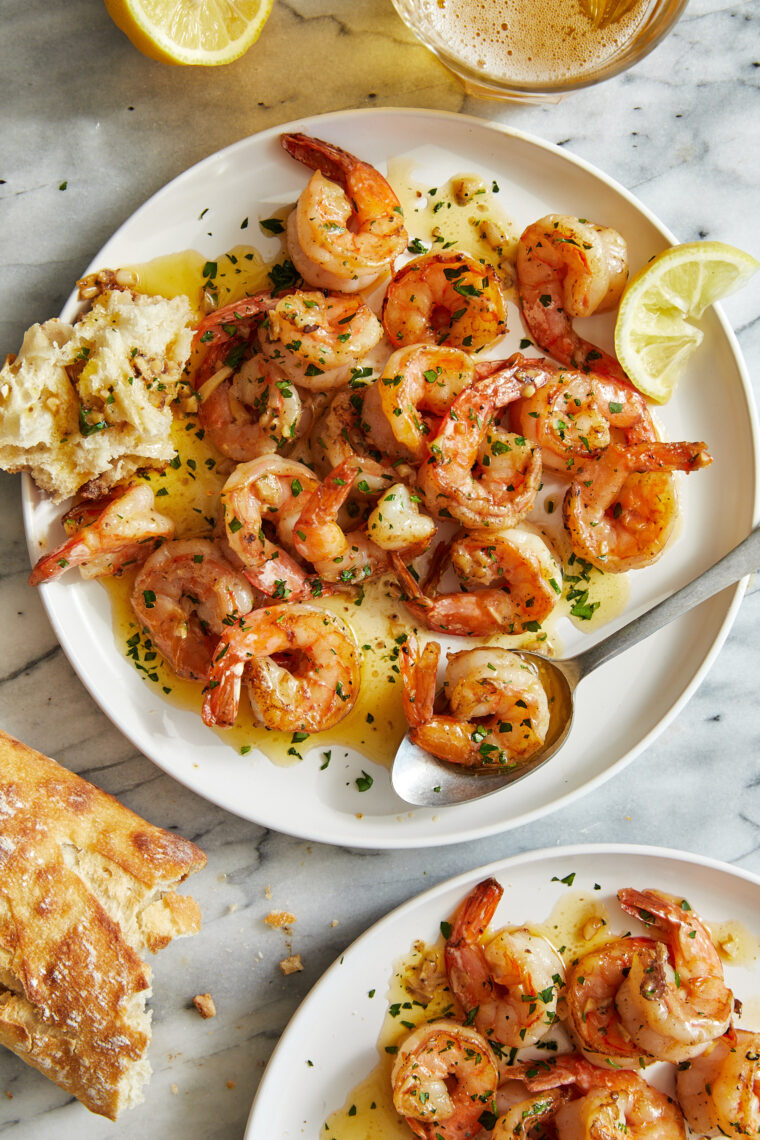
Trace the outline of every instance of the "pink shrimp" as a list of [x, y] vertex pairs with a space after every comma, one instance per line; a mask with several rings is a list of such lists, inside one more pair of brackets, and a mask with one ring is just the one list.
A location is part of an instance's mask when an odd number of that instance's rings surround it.
[[401, 204], [386, 179], [372, 166], [335, 145], [300, 133], [281, 135], [281, 146], [295, 159], [315, 171], [288, 220], [287, 229], [288, 250], [298, 272], [313, 286], [351, 292], [365, 288], [389, 267], [406, 246], [407, 237]]
[[237, 718], [242, 681], [246, 680], [255, 719], [271, 730], [317, 732], [333, 727], [350, 712], [358, 696], [360, 684], [360, 660], [355, 638], [346, 623], [335, 615], [308, 605], [294, 603], [264, 607], [254, 611], [224, 631], [216, 649], [208, 677], [202, 712], [204, 724], [230, 728]]
[[564, 519], [574, 553], [606, 572], [619, 573], [649, 565], [662, 554], [677, 519], [677, 501], [671, 472], [679, 470], [689, 473], [708, 466], [711, 458], [704, 443], [673, 443], [651, 442], [626, 447], [612, 444], [598, 456], [592, 457], [577, 471], [563, 502]]
[[622, 1024], [637, 1045], [657, 1059], [677, 1063], [691, 1059], [728, 1029], [733, 1011], [733, 996], [724, 979], [720, 957], [708, 930], [685, 899], [677, 899], [660, 891], [625, 888], [617, 893], [622, 909], [645, 924], [655, 940], [650, 949], [641, 950], [634, 956], [629, 973], [617, 991], [615, 1002]]
[[121, 574], [127, 566], [142, 563], [163, 539], [172, 539], [175, 523], [155, 510], [153, 490], [146, 484], [136, 484], [124, 490], [115, 492], [103, 499], [78, 505], [70, 510], [63, 518], [64, 528], [74, 532], [53, 551], [39, 558], [29, 577], [29, 584], [34, 585], [54, 580], [71, 567], [79, 566], [84, 577]]
[[444, 952], [449, 984], [464, 1009], [468, 1024], [473, 1024], [490, 1042], [518, 1048], [534, 1044], [545, 1036], [556, 1020], [558, 994], [563, 982], [563, 963], [557, 952], [544, 937], [530, 933], [526, 928], [503, 929], [486, 937], [486, 930], [493, 918], [504, 890], [496, 879], [490, 878], [478, 884], [459, 907]]
[[516, 260], [517, 279], [524, 319], [537, 344], [563, 364], [586, 371], [592, 371], [623, 381], [628, 380], [617, 359], [579, 336], [573, 327], [572, 319], [615, 308], [626, 282], [628, 272], [626, 242], [616, 231], [571, 216], [549, 215], [527, 227], [519, 239]]

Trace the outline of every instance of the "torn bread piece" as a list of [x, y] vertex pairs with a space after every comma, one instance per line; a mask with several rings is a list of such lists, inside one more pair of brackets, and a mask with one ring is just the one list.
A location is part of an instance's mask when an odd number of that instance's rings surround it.
[[0, 731], [0, 1042], [76, 1097], [93, 1112], [115, 1119], [120, 1111], [139, 1102], [151, 1069], [147, 1059], [151, 1013], [144, 1008], [150, 992], [150, 968], [139, 955], [146, 949], [156, 952], [176, 937], [200, 930], [200, 911], [193, 898], [176, 894], [174, 887], [205, 864], [204, 852], [187, 840], [144, 821], [113, 798], [45, 756]]
[[12, 472], [28, 471], [36, 484], [58, 502], [91, 485], [91, 497], [99, 497], [110, 487], [127, 480], [140, 468], [165, 466], [175, 455], [169, 436], [172, 420], [171, 404], [177, 397], [191, 349], [193, 314], [187, 297], [166, 298], [135, 293], [125, 289], [114, 289], [97, 295], [86, 313], [73, 326], [56, 318], [29, 328], [17, 357], [8, 359], [0, 372], [0, 467]]

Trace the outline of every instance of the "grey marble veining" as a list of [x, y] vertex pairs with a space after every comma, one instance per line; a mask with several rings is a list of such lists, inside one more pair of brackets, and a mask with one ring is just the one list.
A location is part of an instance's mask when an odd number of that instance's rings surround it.
[[[114, 229], [150, 194], [192, 163], [244, 136], [304, 114], [361, 106], [417, 106], [467, 112], [537, 134], [598, 165], [640, 197], [683, 241], [706, 237], [730, 241], [760, 256], [757, 12], [753, 4], [692, 0], [672, 35], [628, 74], [551, 106], [507, 105], [470, 99], [449, 73], [411, 37], [386, 0], [279, 0], [257, 47], [231, 66], [211, 71], [167, 68], [141, 57], [115, 28], [98, 0], [51, 5], [38, 0], [7, 0], [3, 7], [0, 227], [2, 254], [1, 351], [16, 351], [25, 327], [58, 312], [74, 281]], [[268, 1056], [297, 1004], [325, 968], [363, 930], [395, 905], [444, 878], [508, 854], [561, 843], [630, 841], [700, 852], [760, 874], [760, 804], [757, 646], [760, 633], [760, 592], [751, 590], [712, 672], [677, 719], [645, 754], [598, 790], [538, 822], [490, 839], [419, 852], [350, 851], [295, 840], [235, 818], [184, 789], [138, 754], [98, 709], [70, 667], [26, 578], [28, 571], [17, 479], [0, 474], [0, 725], [115, 794], [134, 810], [193, 839], [208, 853], [209, 865], [190, 887], [204, 909], [203, 935], [174, 944], [154, 962], [154, 1075], [145, 1104], [114, 1125], [94, 1117], [7, 1052], [0, 1053], [0, 1132], [24, 1140], [41, 1138], [211, 1140], [241, 1137], [250, 1102]], [[752, 373], [760, 361], [760, 291], [755, 284], [724, 305]], [[215, 996], [219, 1016], [204, 1023], [189, 1005], [192, 994], [207, 989]], [[290, 939], [262, 922], [271, 908], [289, 910], [298, 917]], [[304, 972], [284, 978], [277, 964], [290, 951], [302, 954]]]

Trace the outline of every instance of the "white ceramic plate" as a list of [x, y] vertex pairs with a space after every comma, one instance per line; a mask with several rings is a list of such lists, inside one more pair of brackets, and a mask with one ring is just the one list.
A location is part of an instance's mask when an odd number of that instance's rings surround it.
[[[581, 689], [574, 732], [561, 757], [520, 783], [484, 800], [439, 811], [409, 809], [393, 792], [386, 771], [356, 755], [320, 771], [320, 743], [297, 768], [280, 768], [255, 753], [242, 757], [203, 726], [198, 716], [165, 703], [115, 648], [107, 593], [96, 583], [83, 583], [74, 574], [40, 588], [54, 629], [75, 670], [106, 714], [143, 753], [195, 792], [247, 819], [297, 836], [355, 847], [385, 848], [436, 845], [488, 835], [534, 819], [598, 784], [635, 756], [671, 721], [699, 682], [723, 642], [742, 593], [737, 587], [701, 606], [698, 621], [688, 616], [594, 674]], [[549, 212], [586, 216], [615, 226], [627, 237], [633, 269], [675, 239], [639, 203], [598, 171], [549, 144], [476, 119], [424, 110], [347, 111], [303, 120], [250, 137], [202, 161], [157, 193], [118, 230], [87, 270], [132, 263], [191, 247], [211, 257], [241, 240], [241, 219], [269, 217], [277, 207], [294, 200], [304, 185], [304, 170], [281, 150], [279, 136], [282, 130], [301, 130], [330, 140], [383, 168], [389, 156], [413, 158], [416, 176], [434, 186], [465, 169], [498, 181], [502, 204], [519, 228]], [[709, 469], [683, 481], [683, 528], [658, 565], [634, 575], [627, 616], [650, 606], [700, 572], [747, 534], [754, 516], [757, 481], [754, 417], [750, 389], [733, 335], [717, 310], [704, 318], [705, 339], [686, 384], [659, 416], [670, 439], [707, 440], [715, 462]], [[26, 481], [23, 513], [30, 549], [37, 558], [42, 544], [60, 541], [57, 510]], [[592, 338], [610, 348], [613, 318], [593, 318]], [[568, 627], [564, 650], [571, 654], [591, 641]], [[371, 792], [359, 793], [354, 781], [364, 767], [375, 777]], [[507, 351], [515, 349], [523, 331], [513, 308]], [[62, 315], [70, 319], [78, 306], [73, 294]]]
[[[615, 896], [620, 887], [655, 888], [687, 898], [694, 910], [708, 922], [732, 921], [742, 923], [756, 939], [760, 938], [760, 880], [728, 865], [666, 849], [617, 845], [596, 847], [588, 845], [525, 853], [469, 872], [441, 884], [396, 909], [359, 938], [322, 976], [291, 1019], [271, 1058], [254, 1101], [245, 1136], [251, 1140], [273, 1135], [283, 1140], [316, 1140], [327, 1135], [322, 1127], [327, 1115], [342, 1107], [351, 1090], [372, 1072], [378, 1061], [377, 1043], [387, 1006], [386, 996], [395, 962], [410, 952], [414, 940], [436, 941], [440, 925], [475, 884], [487, 876], [495, 876], [505, 889], [492, 927], [546, 921], [556, 903], [572, 891], [590, 892], [608, 907], [615, 932], [630, 929], [630, 922], [617, 905]], [[726, 967], [726, 979], [744, 1005], [745, 1027], [758, 1029], [760, 980], [756, 969]], [[575, 878], [570, 887], [557, 881], [573, 873]]]

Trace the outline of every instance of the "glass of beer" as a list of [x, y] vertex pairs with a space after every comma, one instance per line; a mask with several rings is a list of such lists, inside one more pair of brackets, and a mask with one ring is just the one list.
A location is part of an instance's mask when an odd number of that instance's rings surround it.
[[470, 93], [485, 97], [514, 99], [534, 102], [557, 101], [569, 92], [608, 79], [638, 62], [670, 31], [688, 0], [392, 0], [397, 11], [409, 28], [462, 80]]

